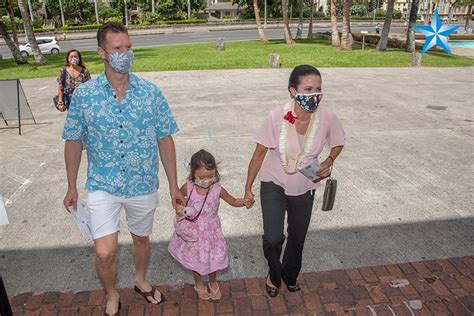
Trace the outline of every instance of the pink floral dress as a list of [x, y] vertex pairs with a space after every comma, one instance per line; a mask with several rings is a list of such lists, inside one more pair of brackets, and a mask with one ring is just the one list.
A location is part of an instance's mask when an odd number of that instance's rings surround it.
[[222, 231], [220, 220], [218, 216], [218, 211], [220, 200], [221, 182], [213, 183], [203, 207], [205, 195], [200, 195], [191, 181], [187, 181], [187, 192], [188, 200], [187, 207], [193, 207], [198, 213], [203, 205], [202, 212], [194, 223], [197, 231], [197, 241], [187, 241], [180, 237], [175, 231], [172, 236], [168, 248], [169, 253], [180, 263], [186, 268], [197, 272], [202, 275], [206, 275], [216, 271], [227, 268], [229, 263], [227, 247]]

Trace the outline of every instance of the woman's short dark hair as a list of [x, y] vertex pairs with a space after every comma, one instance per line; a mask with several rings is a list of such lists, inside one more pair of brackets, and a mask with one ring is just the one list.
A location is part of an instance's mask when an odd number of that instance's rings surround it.
[[69, 57], [71, 53], [76, 52], [78, 56], [79, 60], [79, 61], [78, 65], [83, 68], [86, 68], [84, 64], [83, 63], [81, 54], [78, 50], [74, 49], [72, 49], [68, 51], [66, 55], [65, 64], [64, 66], [69, 66]]
[[310, 65], [300, 65], [296, 67], [295, 67], [291, 73], [289, 79], [288, 88], [289, 90], [292, 86], [294, 89], [298, 89], [297, 88], [301, 82], [301, 78], [306, 76], [309, 75], [315, 75], [319, 77], [321, 77], [319, 70], [314, 67]]
[[127, 29], [122, 23], [118, 22], [107, 22], [101, 26], [98, 30], [97, 32], [97, 36], [98, 46], [104, 48], [105, 48], [105, 45], [106, 37], [109, 32], [118, 33], [124, 33], [128, 35], [128, 31]]
[[189, 180], [194, 181], [195, 179], [194, 174], [196, 170], [200, 168], [204, 168], [207, 170], [214, 170], [215, 168], [216, 174], [215, 172], [216, 182], [220, 180], [220, 176], [217, 168], [217, 164], [215, 159], [213, 155], [207, 151], [202, 149], [192, 155], [190, 163], [190, 173], [188, 177]]

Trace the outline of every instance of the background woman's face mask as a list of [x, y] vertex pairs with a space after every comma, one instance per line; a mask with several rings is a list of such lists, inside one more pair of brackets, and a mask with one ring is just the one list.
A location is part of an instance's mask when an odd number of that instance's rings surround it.
[[304, 110], [310, 113], [315, 112], [320, 103], [322, 99], [323, 94], [320, 92], [316, 92], [318, 93], [305, 94], [301, 93], [297, 93], [295, 96], [295, 100], [298, 105]]
[[70, 58], [69, 61], [71, 65], [78, 65], [79, 63], [79, 58], [75, 56], [74, 56]]
[[209, 188], [215, 181], [216, 180], [215, 177], [202, 179], [196, 177], [194, 181], [195, 185], [196, 185], [203, 188]]
[[120, 51], [109, 53], [107, 51], [108, 57], [108, 62], [112, 69], [117, 72], [122, 74], [126, 74], [129, 73], [134, 61], [134, 55], [133, 50], [129, 49], [131, 50], [125, 51]]

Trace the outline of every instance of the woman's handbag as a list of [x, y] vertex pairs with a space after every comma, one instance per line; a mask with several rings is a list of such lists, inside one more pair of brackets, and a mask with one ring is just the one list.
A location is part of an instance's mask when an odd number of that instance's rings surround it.
[[329, 211], [333, 209], [337, 187], [337, 180], [332, 178], [331, 176], [332, 170], [332, 166], [331, 164], [330, 173], [330, 174], [326, 182], [325, 188], [323, 196], [322, 211]]
[[326, 180], [325, 190], [324, 190], [322, 207], [322, 211], [329, 211], [333, 209], [337, 187], [337, 180], [330, 177]]
[[[70, 103], [69, 96], [63, 92], [63, 99], [64, 107], [62, 107], [58, 104], [60, 103], [59, 97], [57, 94], [54, 98], [53, 96], [53, 102], [55, 107], [58, 111], [63, 112], [67, 110], [69, 106]], [[61, 78], [61, 82], [64, 92], [64, 88], [66, 83], [66, 74], [65, 72], [67, 71], [65, 67], [62, 69]]]
[[210, 190], [207, 192], [203, 202], [199, 211], [195, 214], [197, 210], [192, 207], [187, 207], [189, 199], [190, 199], [192, 192], [194, 188], [193, 188], [190, 193], [185, 205], [186, 217], [179, 219], [177, 215], [174, 222], [175, 230], [176, 234], [180, 237], [187, 242], [196, 242], [198, 239], [198, 233], [196, 225], [196, 222], [202, 211], [207, 199]]

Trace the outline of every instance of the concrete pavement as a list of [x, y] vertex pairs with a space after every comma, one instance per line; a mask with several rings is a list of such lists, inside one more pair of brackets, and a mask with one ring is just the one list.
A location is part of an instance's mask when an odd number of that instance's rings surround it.
[[[304, 254], [303, 271], [308, 272], [472, 255], [474, 237], [473, 182], [472, 178], [474, 155], [473, 68], [344, 68], [322, 69], [324, 97], [323, 104], [332, 107], [341, 120], [347, 134], [347, 145], [335, 165], [333, 173], [339, 184], [335, 207], [331, 212], [320, 212], [322, 189], [318, 191]], [[10, 294], [34, 291], [79, 291], [100, 288], [95, 276], [93, 247], [84, 243], [70, 216], [61, 205], [66, 186], [62, 144], [60, 137], [64, 116], [53, 108], [51, 98], [55, 93], [54, 77], [21, 81], [38, 124], [24, 126], [22, 136], [18, 136], [16, 130], [0, 130], [0, 193], [4, 198], [11, 224], [0, 228], [0, 270]], [[270, 109], [288, 101], [287, 82], [290, 69], [241, 70], [169, 72], [143, 73], [144, 77], [160, 85], [168, 99], [182, 131], [176, 136], [179, 180], [184, 181], [187, 173], [181, 163], [201, 147], [210, 150], [219, 159], [224, 188], [238, 196], [243, 193], [247, 165], [254, 147], [252, 136]], [[222, 203], [220, 212], [224, 233], [228, 241], [231, 266], [218, 277], [224, 280], [265, 275], [267, 271], [261, 248], [262, 225], [258, 198], [253, 210], [237, 209]], [[172, 220], [174, 213], [171, 208], [164, 173], [161, 169], [160, 205], [156, 213], [149, 278], [154, 284], [179, 284], [192, 282], [192, 276], [171, 259], [166, 250], [173, 227]], [[124, 221], [119, 239], [120, 287], [129, 287], [133, 284], [130, 239], [126, 226]], [[86, 167], [83, 162], [79, 182], [84, 184]], [[81, 199], [86, 199], [82, 190]]]

